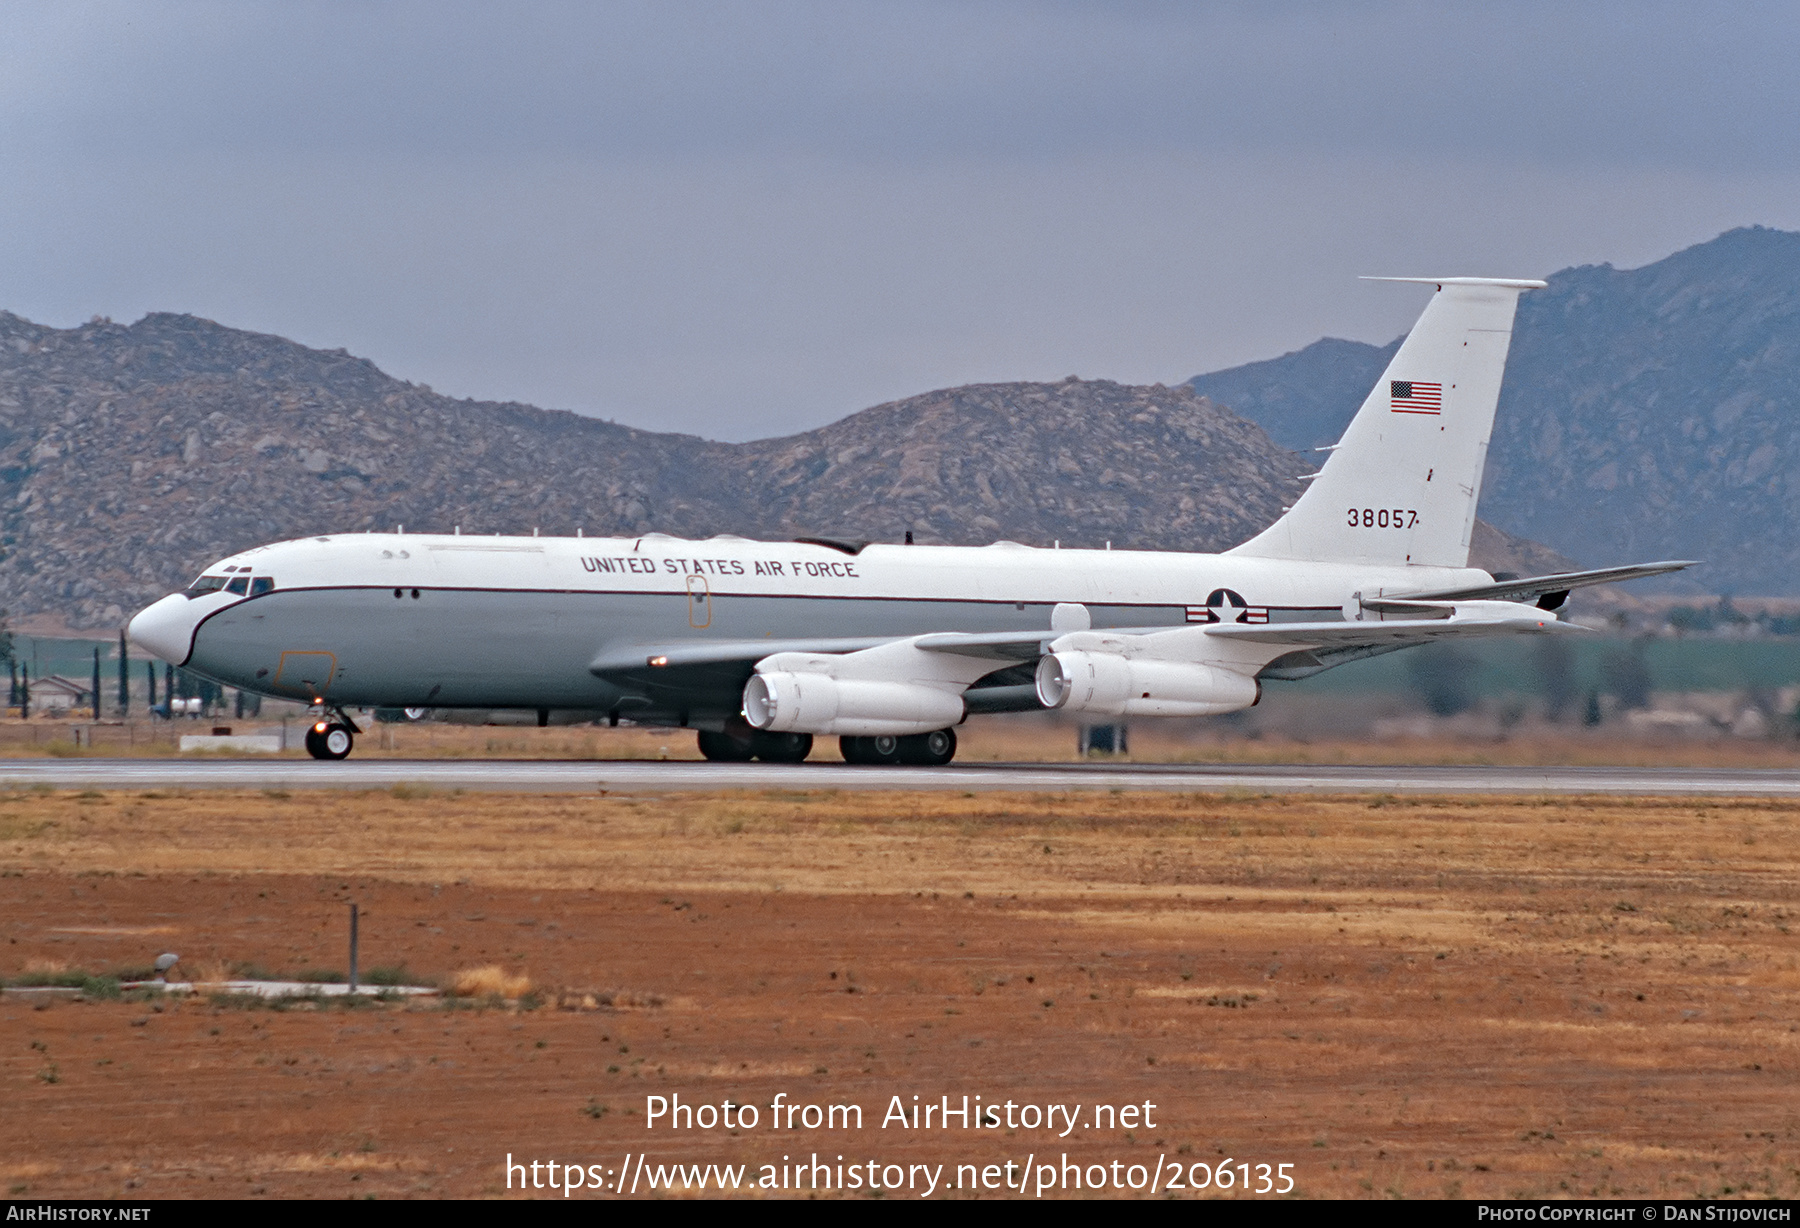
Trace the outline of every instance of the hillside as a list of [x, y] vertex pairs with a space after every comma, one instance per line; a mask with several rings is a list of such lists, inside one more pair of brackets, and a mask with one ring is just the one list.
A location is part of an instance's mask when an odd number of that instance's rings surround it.
[[103, 320], [61, 331], [0, 312], [0, 606], [40, 624], [107, 631], [223, 554], [268, 540], [365, 528], [489, 532], [736, 534], [783, 537], [811, 534], [978, 544], [992, 540], [1214, 550], [1246, 538], [1274, 518], [1309, 468], [1254, 426], [1183, 387], [1130, 387], [1103, 381], [984, 385], [939, 391], [866, 410], [815, 432], [736, 446], [636, 430], [560, 411], [453, 399], [387, 376], [368, 361], [181, 315], [153, 314], [127, 327]]
[[[1706, 566], [1664, 582], [1670, 589], [1767, 595], [1800, 593], [1800, 288], [1800, 234], [1746, 227], [1634, 271], [1603, 265], [1564, 269], [1521, 300], [1481, 503], [1483, 518], [1593, 564], [1676, 557], [1705, 559]], [[1302, 450], [1335, 440], [1395, 349], [1329, 339], [1277, 359], [1196, 377], [1189, 385], [1255, 420], [1284, 445]]]

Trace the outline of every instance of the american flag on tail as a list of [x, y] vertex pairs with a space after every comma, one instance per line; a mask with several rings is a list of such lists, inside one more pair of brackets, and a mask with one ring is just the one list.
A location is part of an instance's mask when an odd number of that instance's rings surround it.
[[1408, 413], [1438, 415], [1442, 409], [1443, 389], [1441, 383], [1396, 380], [1390, 382], [1391, 410], [1396, 413]]

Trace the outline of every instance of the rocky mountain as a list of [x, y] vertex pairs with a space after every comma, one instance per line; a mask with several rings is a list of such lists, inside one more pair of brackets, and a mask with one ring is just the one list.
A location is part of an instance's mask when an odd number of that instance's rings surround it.
[[258, 542], [327, 531], [411, 524], [424, 528], [616, 527], [722, 522], [729, 513], [693, 475], [695, 458], [709, 447], [698, 439], [647, 433], [565, 413], [459, 401], [389, 378], [367, 361], [178, 315], [152, 315], [127, 328], [104, 320], [62, 331], [0, 313], [0, 598], [16, 615], [60, 615], [74, 628], [107, 627], [229, 550]]
[[[1664, 582], [1672, 589], [1774, 596], [1800, 590], [1800, 234], [1753, 227], [1733, 231], [1642, 268], [1622, 271], [1605, 264], [1566, 269], [1521, 299], [1481, 503], [1483, 518], [1595, 565], [1670, 557], [1703, 559], [1707, 565]], [[1281, 358], [1196, 377], [1189, 386], [1253, 419], [1289, 448], [1308, 449], [1335, 440], [1399, 344], [1381, 347], [1328, 339]]]
[[934, 392], [866, 410], [808, 434], [741, 445], [735, 451], [751, 506], [767, 509], [759, 531], [778, 536], [829, 529], [852, 536], [895, 541], [910, 529], [918, 539], [972, 545], [997, 540], [1153, 549], [1223, 549], [1244, 539], [1274, 518], [1301, 488], [1295, 476], [1312, 468], [1269, 440], [1261, 429], [1183, 387], [1138, 387], [1072, 378], [1058, 383], [977, 385]]
[[104, 320], [58, 330], [0, 312], [0, 604], [44, 628], [108, 629], [226, 553], [262, 542], [322, 532], [390, 528], [476, 532], [736, 534], [782, 538], [805, 534], [977, 544], [1004, 537], [1031, 543], [1176, 549], [1222, 549], [1255, 533], [1293, 497], [1308, 466], [1252, 425], [1185, 387], [1130, 387], [1104, 381], [982, 385], [939, 391], [866, 410], [815, 432], [737, 445], [642, 431], [564, 412], [453, 399], [387, 376], [368, 361], [182, 315], [154, 314], [126, 327]]
[[1335, 338], [1324, 338], [1296, 352], [1192, 378], [1189, 387], [1261, 425], [1278, 443], [1316, 460], [1315, 451], [1336, 442], [1399, 346], [1401, 338], [1381, 347]]

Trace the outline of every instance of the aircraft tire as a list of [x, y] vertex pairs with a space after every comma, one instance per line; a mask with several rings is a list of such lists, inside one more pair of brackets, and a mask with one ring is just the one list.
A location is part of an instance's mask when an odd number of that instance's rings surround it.
[[805, 761], [813, 747], [813, 735], [801, 733], [765, 733], [759, 732], [752, 743], [755, 757], [763, 762], [796, 764]]
[[741, 763], [750, 761], [756, 755], [756, 744], [754, 740], [741, 740], [732, 736], [729, 732], [702, 730], [698, 732], [698, 749], [708, 761]]
[[953, 760], [957, 747], [957, 739], [953, 729], [944, 729], [928, 733], [904, 737], [899, 740], [899, 761], [906, 764], [921, 766], [945, 766]]
[[313, 758], [323, 760], [341, 760], [349, 756], [354, 745], [354, 733], [343, 723], [331, 723], [323, 731], [309, 727], [305, 737], [305, 748]]
[[862, 765], [898, 765], [904, 761], [901, 756], [901, 745], [905, 739], [895, 735], [874, 735], [876, 736], [840, 737], [840, 751], [846, 762]]

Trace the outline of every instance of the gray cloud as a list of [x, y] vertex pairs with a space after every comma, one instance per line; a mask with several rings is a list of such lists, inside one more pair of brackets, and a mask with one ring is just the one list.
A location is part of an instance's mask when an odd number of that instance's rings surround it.
[[1800, 91], [1792, 71], [1800, 14], [1792, 5], [1639, 3], [1351, 4], [678, 4], [502, 5], [467, 4], [98, 6], [26, 12], [3, 60], [7, 127], [59, 145], [96, 150], [365, 150], [486, 157], [530, 152], [605, 157], [786, 150], [855, 157], [1060, 156], [1088, 150], [1373, 150], [1737, 168], [1797, 152]]
[[1740, 223], [1800, 226], [1800, 91], [1790, 70], [1800, 15], [1792, 6], [1633, 4], [653, 4], [604, 5], [146, 5], [10, 8], [0, 68], [0, 305], [55, 322], [179, 309], [369, 355], [394, 372], [457, 394], [516, 398], [735, 439], [810, 426], [875, 401], [963, 380], [1081, 375], [1166, 380], [1296, 347], [1325, 332], [1384, 340], [1406, 327], [1417, 300], [1353, 282], [1359, 272], [1540, 274], [1592, 259], [1637, 264]]

